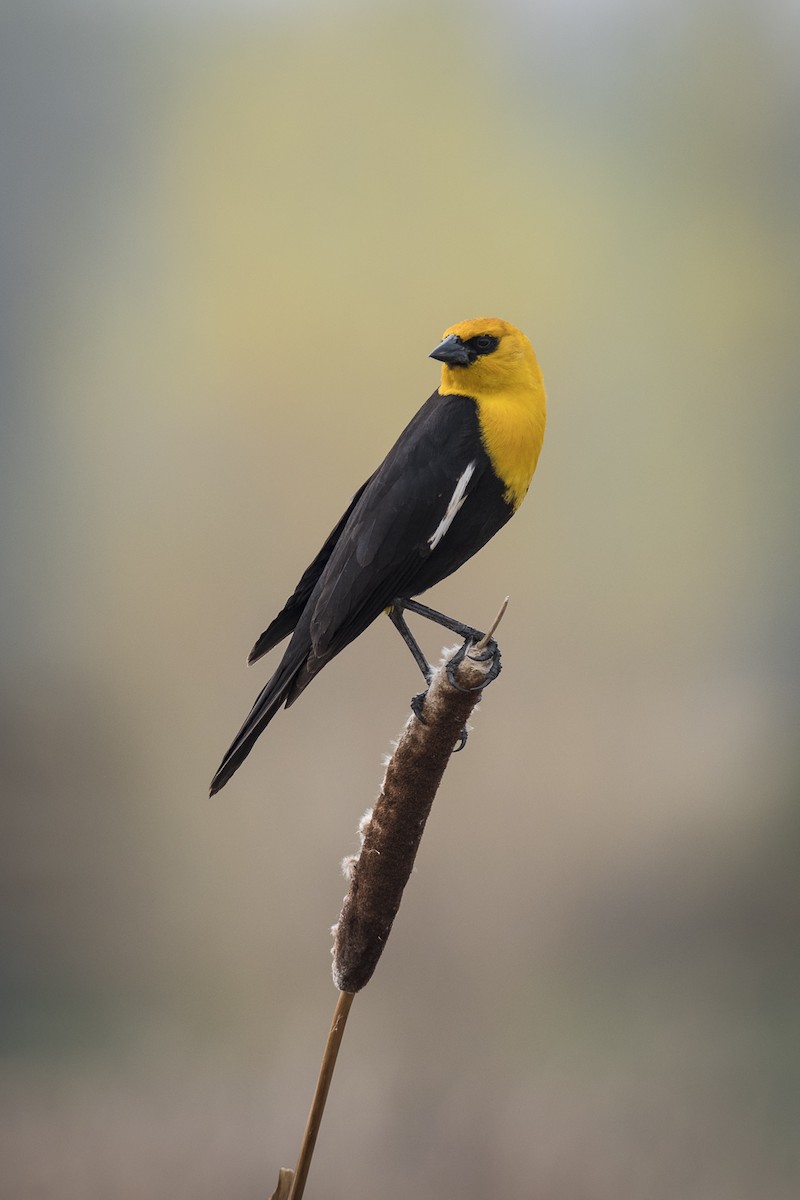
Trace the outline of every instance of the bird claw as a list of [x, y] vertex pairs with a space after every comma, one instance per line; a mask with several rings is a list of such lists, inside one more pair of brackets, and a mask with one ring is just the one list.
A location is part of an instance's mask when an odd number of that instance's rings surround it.
[[427, 689], [412, 697], [410, 704], [412, 712], [423, 725], [429, 724], [423, 714], [423, 709], [428, 690]]
[[458, 667], [465, 657], [470, 647], [475, 644], [468, 638], [448, 663], [446, 669], [447, 679], [454, 688], [463, 692], [481, 691], [499, 675], [501, 668], [501, 662], [499, 648], [494, 639], [490, 639], [486, 646], [476, 654], [468, 656], [475, 661], [485, 662], [491, 658], [492, 662], [486, 676], [479, 685], [472, 687], [465, 687], [459, 683], [456, 677]]
[[457, 753], [461, 751], [465, 748], [468, 738], [468, 730], [466, 726], [464, 726], [459, 735], [459, 740], [453, 749], [453, 753]]

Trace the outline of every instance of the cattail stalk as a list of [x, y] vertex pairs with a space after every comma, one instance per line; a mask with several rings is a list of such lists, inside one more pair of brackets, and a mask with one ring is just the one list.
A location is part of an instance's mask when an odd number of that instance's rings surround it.
[[506, 599], [489, 633], [476, 646], [466, 643], [455, 652], [450, 652], [435, 672], [424, 701], [421, 718], [411, 715], [388, 763], [378, 800], [360, 822], [361, 851], [343, 864], [350, 883], [338, 923], [334, 926], [333, 978], [339, 994], [295, 1172], [282, 1169], [273, 1200], [301, 1200], [344, 1028], [355, 995], [371, 978], [387, 940], [411, 871], [432, 803], [453, 750], [466, 734], [466, 724], [486, 685], [500, 672], [500, 652], [492, 636], [506, 608]]
[[334, 1069], [346, 1022], [354, 996], [352, 992], [340, 991], [330, 1029], [299, 1156], [287, 1200], [301, 1200], [303, 1193]]
[[379, 797], [361, 821], [360, 834], [362, 842], [360, 854], [344, 863], [351, 883], [337, 924], [334, 928], [333, 979], [340, 991], [357, 992], [370, 980], [385, 945], [411, 871], [432, 803], [450, 758], [487, 681], [499, 671], [499, 653], [494, 641], [483, 647], [455, 653], [434, 673], [422, 711], [423, 721], [411, 716], [389, 761]]

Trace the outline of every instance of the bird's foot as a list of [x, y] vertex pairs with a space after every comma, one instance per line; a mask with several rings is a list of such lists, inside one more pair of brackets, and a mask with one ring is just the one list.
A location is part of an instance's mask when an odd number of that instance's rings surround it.
[[[468, 638], [448, 663], [446, 667], [446, 675], [449, 682], [454, 688], [462, 692], [481, 691], [499, 675], [501, 668], [500, 652], [497, 643], [492, 639], [478, 649], [478, 644]], [[485, 662], [491, 660], [491, 664], [485, 678], [476, 687], [464, 687], [457, 679], [457, 668], [466, 656], [475, 661]], [[412, 697], [410, 706], [413, 713], [422, 724], [428, 724], [423, 711], [428, 689]], [[454, 753], [464, 750], [468, 739], [468, 731], [465, 725], [460, 732], [458, 742], [454, 748]], [[470, 649], [474, 649], [475, 653], [470, 653]]]
[[424, 703], [428, 693], [428, 689], [425, 690], [413, 696], [410, 703], [411, 710], [421, 724], [425, 725], [429, 724], [423, 714]]
[[[499, 675], [501, 668], [501, 661], [499, 648], [494, 639], [490, 639], [487, 644], [479, 649], [471, 639], [467, 639], [459, 650], [447, 664], [446, 671], [448, 680], [453, 687], [462, 692], [481, 691]], [[466, 656], [474, 661], [485, 662], [491, 660], [491, 665], [484, 679], [474, 687], [465, 687], [458, 682], [457, 675], [457, 668]], [[473, 646], [476, 652], [472, 654], [468, 652]]]
[[463, 750], [467, 744], [468, 736], [468, 730], [466, 724], [462, 729], [459, 735], [459, 740], [453, 749], [453, 753], [457, 753]]

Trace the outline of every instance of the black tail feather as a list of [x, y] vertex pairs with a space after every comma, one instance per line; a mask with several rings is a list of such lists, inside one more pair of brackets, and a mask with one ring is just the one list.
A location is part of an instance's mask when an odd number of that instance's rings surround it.
[[248, 656], [248, 664], [254, 663], [280, 642], [294, 630], [302, 612], [302, 605], [292, 605], [291, 599], [282, 611], [259, 637]]
[[264, 632], [260, 635], [248, 657], [248, 663], [252, 664], [274, 647], [293, 631], [298, 624], [315, 586], [328, 562], [349, 517], [370, 480], [367, 480], [357, 491], [349, 503], [345, 512], [329, 535], [318, 554], [303, 574], [293, 594], [287, 601], [283, 609]]
[[288, 669], [282, 663], [256, 700], [250, 713], [229, 748], [212, 780], [209, 793], [211, 797], [222, 789], [249, 754], [258, 738], [285, 701], [295, 677], [302, 665], [302, 659], [297, 665]]

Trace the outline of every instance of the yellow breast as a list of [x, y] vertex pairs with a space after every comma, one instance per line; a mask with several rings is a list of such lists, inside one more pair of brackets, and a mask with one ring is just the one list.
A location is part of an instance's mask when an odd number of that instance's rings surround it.
[[483, 442], [495, 472], [506, 486], [505, 499], [515, 510], [521, 503], [530, 485], [542, 446], [547, 421], [543, 387], [539, 396], [530, 393], [496, 392], [476, 397]]

